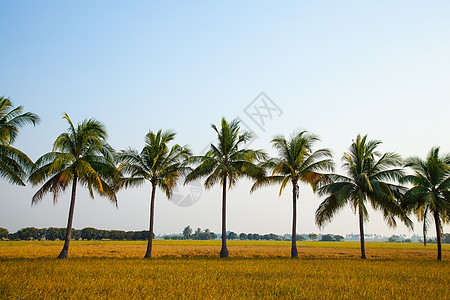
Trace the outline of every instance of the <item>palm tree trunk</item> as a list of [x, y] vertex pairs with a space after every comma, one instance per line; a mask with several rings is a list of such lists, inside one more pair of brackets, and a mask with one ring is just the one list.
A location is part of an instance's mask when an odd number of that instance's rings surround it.
[[154, 213], [155, 194], [156, 192], [156, 183], [152, 183], [152, 192], [151, 196], [150, 213], [150, 221], [149, 230], [148, 241], [147, 250], [145, 255], [144, 258], [151, 258], [152, 247], [153, 233]]
[[63, 259], [67, 258], [68, 254], [69, 246], [73, 221], [74, 209], [76, 195], [77, 179], [78, 177], [75, 173], [73, 180], [72, 192], [68, 220], [65, 237], [65, 242], [62, 250], [57, 258], [59, 259]]
[[427, 227], [426, 219], [426, 215], [424, 216], [423, 225], [423, 238], [425, 248], [427, 244], [426, 237], [426, 225]]
[[362, 259], [366, 259], [365, 247], [364, 234], [364, 230], [363, 225], [364, 227], [364, 222], [362, 210], [360, 207], [359, 212], [359, 220], [360, 234], [361, 252], [361, 257]]
[[293, 212], [292, 231], [292, 241], [291, 254], [291, 258], [298, 258], [298, 255], [296, 243], [296, 233], [297, 213], [297, 187], [296, 183], [293, 183]]
[[222, 247], [220, 253], [220, 257], [223, 258], [228, 258], [229, 254], [228, 253], [226, 242], [226, 198], [227, 180], [227, 176], [225, 175], [223, 179], [223, 185], [222, 206]]
[[439, 214], [437, 211], [434, 211], [434, 216], [436, 229], [437, 239], [437, 243], [438, 253], [437, 260], [441, 260], [442, 258], [441, 239], [441, 230]]

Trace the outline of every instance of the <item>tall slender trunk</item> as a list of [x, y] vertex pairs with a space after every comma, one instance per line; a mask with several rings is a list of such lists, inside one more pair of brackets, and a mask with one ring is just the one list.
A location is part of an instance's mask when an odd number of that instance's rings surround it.
[[220, 257], [223, 258], [228, 258], [229, 254], [228, 253], [226, 242], [226, 198], [227, 180], [227, 176], [225, 175], [224, 174], [223, 183], [222, 205], [222, 247], [220, 253]]
[[436, 229], [437, 239], [437, 243], [438, 253], [437, 260], [441, 260], [442, 258], [441, 239], [441, 230], [439, 214], [437, 211], [434, 211], [434, 216]]
[[424, 216], [423, 225], [423, 236], [424, 246], [428, 245], [427, 244], [426, 237], [426, 225], [427, 227], [426, 223], [427, 225], [426, 220], [426, 215]]
[[78, 178], [77, 174], [75, 174], [73, 179], [72, 192], [70, 206], [68, 220], [65, 237], [65, 242], [62, 250], [57, 258], [62, 259], [63, 259], [67, 258], [68, 254], [69, 247], [71, 235], [72, 226], [73, 222], [74, 208], [76, 195], [77, 179]]
[[364, 234], [364, 218], [361, 206], [359, 209], [359, 220], [360, 234], [361, 252], [361, 257], [362, 259], [366, 259], [365, 247]]
[[152, 183], [152, 192], [151, 196], [150, 213], [150, 223], [149, 228], [148, 241], [147, 250], [145, 255], [144, 258], [151, 258], [152, 247], [153, 233], [154, 213], [154, 205], [155, 201], [156, 187], [157, 187], [156, 183]]
[[292, 229], [292, 241], [291, 254], [291, 258], [298, 258], [298, 255], [296, 243], [296, 234], [297, 214], [297, 187], [298, 189], [296, 182], [293, 182], [293, 210]]

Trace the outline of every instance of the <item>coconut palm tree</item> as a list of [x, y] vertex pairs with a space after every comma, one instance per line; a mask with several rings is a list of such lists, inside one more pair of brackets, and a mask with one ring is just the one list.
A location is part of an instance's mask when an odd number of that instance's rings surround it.
[[292, 239], [291, 258], [298, 258], [296, 242], [297, 210], [297, 203], [299, 196], [299, 182], [310, 184], [314, 191], [319, 182], [326, 177], [320, 172], [327, 171], [333, 171], [333, 164], [331, 152], [327, 149], [320, 149], [313, 152], [313, 146], [319, 139], [316, 135], [305, 131], [301, 131], [292, 135], [288, 140], [282, 135], [276, 136], [272, 141], [273, 146], [278, 150], [278, 157], [268, 160], [265, 165], [272, 170], [272, 175], [268, 176], [256, 181], [252, 187], [251, 192], [260, 187], [275, 184], [281, 185], [279, 193], [280, 197], [282, 192], [289, 183], [292, 183], [293, 214], [292, 223]]
[[34, 185], [42, 184], [42, 186], [32, 198], [32, 204], [36, 204], [49, 192], [53, 192], [53, 201], [55, 205], [60, 195], [71, 183], [72, 189], [70, 206], [64, 246], [58, 258], [67, 258], [71, 234], [77, 186], [78, 183], [87, 187], [93, 199], [95, 189], [101, 196], [106, 196], [111, 202], [117, 206], [117, 200], [113, 186], [114, 179], [119, 175], [113, 163], [113, 149], [105, 142], [107, 134], [103, 124], [93, 119], [85, 120], [76, 127], [75, 127], [67, 114], [63, 117], [69, 124], [68, 131], [58, 136], [53, 145], [53, 151], [44, 155], [37, 160], [29, 180]]
[[222, 117], [220, 130], [215, 124], [211, 125], [218, 136], [218, 141], [216, 145], [211, 144], [210, 149], [205, 155], [191, 158], [192, 163], [198, 164], [186, 177], [185, 183], [193, 181], [202, 177], [207, 177], [204, 183], [206, 190], [212, 187], [219, 182], [222, 186], [222, 247], [220, 253], [220, 257], [224, 258], [228, 257], [228, 252], [226, 244], [226, 211], [227, 189], [231, 189], [237, 182], [240, 177], [245, 176], [251, 178], [255, 178], [262, 175], [262, 169], [255, 164], [257, 162], [266, 158], [266, 156], [262, 150], [240, 149], [246, 143], [251, 140], [252, 136], [250, 132], [244, 131], [240, 132], [239, 121], [236, 119], [229, 123]]
[[374, 209], [382, 211], [385, 220], [389, 226], [396, 227], [396, 217], [400, 218], [407, 226], [412, 227], [412, 223], [406, 215], [398, 201], [406, 189], [396, 183], [399, 180], [404, 176], [400, 158], [397, 154], [390, 152], [382, 154], [375, 150], [381, 143], [381, 141], [375, 140], [366, 141], [367, 136], [362, 137], [358, 135], [356, 141], [353, 142], [348, 152], [342, 157], [343, 167], [348, 176], [333, 174], [327, 175], [327, 181], [318, 190], [318, 194], [327, 196], [325, 200], [320, 204], [316, 212], [316, 224], [322, 227], [333, 218], [336, 213], [348, 203], [359, 216], [360, 237], [361, 247], [361, 258], [366, 259], [364, 236], [364, 222], [368, 221], [369, 217], [366, 206], [368, 201]]
[[426, 160], [423, 160], [418, 157], [411, 157], [406, 160], [406, 166], [413, 170], [415, 174], [405, 176], [401, 181], [414, 185], [405, 194], [402, 200], [402, 205], [407, 211], [415, 213], [419, 220], [423, 222], [423, 227], [424, 243], [426, 246], [426, 239], [429, 221], [433, 216], [436, 229], [438, 253], [437, 259], [442, 260], [441, 240], [442, 230], [442, 224], [450, 223], [450, 154], [439, 156], [439, 146], [431, 149], [427, 156]]
[[133, 149], [122, 150], [118, 157], [119, 167], [125, 174], [131, 175], [120, 180], [118, 187], [124, 187], [125, 188], [139, 186], [148, 181], [152, 186], [150, 209], [150, 220], [148, 242], [145, 258], [151, 258], [153, 233], [155, 197], [157, 187], [161, 188], [166, 194], [167, 198], [171, 198], [174, 190], [180, 177], [188, 171], [187, 164], [191, 154], [189, 149], [176, 144], [169, 148], [168, 144], [174, 140], [175, 133], [171, 131], [163, 131], [159, 130], [156, 134], [151, 131], [145, 136], [145, 145], [143, 149], [140, 153]]
[[32, 160], [25, 154], [19, 150], [11, 146], [14, 142], [19, 133], [19, 129], [25, 125], [29, 124], [36, 125], [39, 121], [39, 117], [35, 114], [29, 112], [23, 113], [23, 107], [21, 106], [14, 108], [11, 102], [8, 98], [0, 97], [0, 177], [7, 179], [10, 183], [23, 186], [25, 185], [24, 181], [25, 181], [33, 165]]

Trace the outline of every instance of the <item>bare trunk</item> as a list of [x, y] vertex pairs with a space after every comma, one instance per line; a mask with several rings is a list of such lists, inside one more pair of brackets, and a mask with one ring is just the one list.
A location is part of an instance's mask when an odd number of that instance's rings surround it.
[[424, 246], [428, 245], [427, 244], [426, 237], [426, 217], [424, 217], [423, 224], [423, 234]]
[[442, 258], [441, 238], [441, 230], [439, 214], [437, 211], [434, 211], [434, 216], [436, 229], [437, 239], [437, 243], [438, 253], [437, 260], [441, 260]]
[[220, 257], [223, 258], [228, 258], [228, 252], [226, 242], [226, 198], [227, 180], [227, 176], [225, 175], [223, 179], [223, 185], [222, 206], [222, 247], [220, 253]]
[[78, 177], [75, 173], [73, 180], [72, 192], [68, 220], [65, 237], [65, 242], [62, 250], [57, 258], [62, 259], [63, 259], [67, 258], [68, 254], [69, 247], [71, 235], [72, 226], [73, 222], [74, 208], [76, 195], [77, 179]]
[[154, 213], [154, 208], [156, 189], [156, 183], [152, 183], [152, 192], [151, 196], [150, 213], [150, 221], [148, 238], [148, 242], [146, 254], [145, 254], [144, 258], [151, 258], [152, 247], [153, 233]]
[[364, 224], [363, 213], [361, 207], [359, 210], [359, 220], [360, 234], [361, 252], [361, 257], [362, 259], [366, 259], [365, 247], [364, 234], [364, 227], [363, 229]]
[[297, 185], [294, 181], [293, 183], [293, 207], [292, 236], [291, 259], [292, 258], [298, 258], [298, 255], [296, 243], [296, 233], [297, 213]]

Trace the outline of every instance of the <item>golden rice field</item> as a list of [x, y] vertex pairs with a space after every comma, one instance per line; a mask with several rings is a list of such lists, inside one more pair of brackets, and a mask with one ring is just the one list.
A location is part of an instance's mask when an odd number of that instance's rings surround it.
[[0, 241], [0, 299], [175, 299], [271, 299], [275, 298], [290, 299], [450, 299], [450, 245], [443, 245], [443, 262], [436, 261], [436, 245], [375, 243], [367, 243], [368, 260], [360, 260], [359, 242], [298, 242], [299, 260], [290, 259], [290, 243], [269, 241], [229, 241], [230, 259], [221, 259], [217, 257], [220, 250], [220, 241], [175, 241], [155, 240], [153, 250], [153, 258], [149, 260], [143, 259], [147, 242], [87, 241], [72, 241], [68, 260], [55, 259], [62, 247], [62, 242], [18, 242]]

